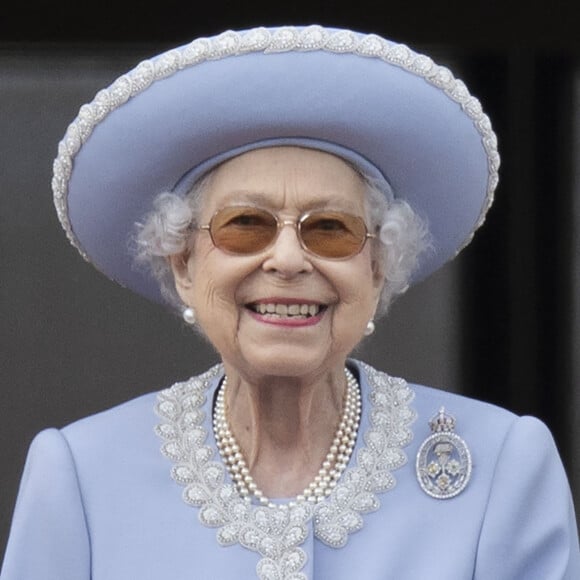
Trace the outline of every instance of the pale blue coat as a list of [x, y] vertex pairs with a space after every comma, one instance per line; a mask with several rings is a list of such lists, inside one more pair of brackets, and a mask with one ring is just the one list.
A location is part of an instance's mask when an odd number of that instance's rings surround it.
[[[350, 534], [344, 548], [328, 547], [313, 534], [312, 521], [307, 524], [307, 537], [300, 547], [308, 557], [297, 578], [324, 580], [580, 580], [580, 557], [576, 523], [567, 479], [550, 433], [538, 419], [517, 416], [494, 406], [427, 387], [411, 385], [416, 418], [410, 427], [413, 440], [403, 448], [408, 462], [392, 472], [397, 484], [391, 489], [376, 495], [381, 504], [375, 512], [362, 514], [362, 529]], [[261, 555], [239, 544], [221, 546], [215, 537], [220, 528], [208, 528], [198, 520], [199, 509], [182, 501], [182, 488], [170, 477], [171, 461], [159, 451], [162, 441], [154, 429], [161, 421], [154, 411], [158, 394], [152, 393], [58, 430], [52, 428], [39, 434], [32, 444], [22, 480], [6, 554], [0, 578], [6, 580], [255, 580]], [[454, 499], [433, 499], [420, 488], [415, 475], [415, 458], [420, 445], [430, 433], [428, 421], [443, 406], [457, 418], [456, 432], [466, 441], [473, 459], [473, 475], [466, 489]], [[353, 370], [358, 371], [365, 400], [360, 434], [369, 431], [371, 423], [369, 368], [351, 360]], [[208, 381], [208, 395], [201, 406], [208, 447], [215, 447], [211, 427], [211, 395], [219, 380], [219, 373]], [[349, 470], [365, 441], [359, 436]]]

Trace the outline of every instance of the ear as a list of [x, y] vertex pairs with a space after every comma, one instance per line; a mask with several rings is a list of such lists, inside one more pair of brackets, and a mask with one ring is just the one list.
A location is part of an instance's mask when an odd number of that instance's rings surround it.
[[176, 290], [182, 299], [184, 299], [182, 293], [190, 289], [192, 285], [192, 278], [190, 272], [190, 252], [182, 252], [184, 253], [174, 254], [167, 258], [172, 271]]

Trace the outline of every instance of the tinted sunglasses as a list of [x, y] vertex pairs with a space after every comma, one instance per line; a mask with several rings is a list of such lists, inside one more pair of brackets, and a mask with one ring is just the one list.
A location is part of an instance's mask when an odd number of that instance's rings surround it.
[[317, 210], [304, 213], [296, 220], [279, 220], [277, 216], [267, 210], [249, 206], [232, 206], [218, 210], [207, 225], [202, 225], [197, 228], [208, 231], [215, 246], [227, 253], [239, 255], [251, 255], [266, 249], [274, 243], [281, 228], [288, 225], [295, 228], [302, 248], [313, 255], [328, 259], [346, 259], [360, 253], [368, 238], [375, 238], [374, 234], [369, 233], [364, 220], [360, 217], [339, 211], [329, 210]]

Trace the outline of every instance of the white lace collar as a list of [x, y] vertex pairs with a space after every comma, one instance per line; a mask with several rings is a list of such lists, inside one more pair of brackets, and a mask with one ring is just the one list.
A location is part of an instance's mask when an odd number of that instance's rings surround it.
[[391, 472], [401, 467], [408, 461], [403, 449], [412, 439], [411, 424], [416, 418], [416, 412], [409, 406], [415, 395], [403, 379], [391, 377], [363, 363], [356, 363], [362, 375], [366, 375], [371, 392], [364, 392], [365, 376], [360, 377], [363, 390], [363, 414], [368, 414], [368, 428], [362, 433], [363, 441], [358, 443], [350, 465], [329, 497], [315, 506], [303, 502], [292, 506], [280, 505], [273, 507], [255, 505], [240, 498], [216, 450], [208, 445], [208, 431], [211, 423], [211, 397], [218, 378], [224, 373], [221, 365], [217, 365], [200, 375], [175, 385], [159, 393], [155, 410], [162, 421], [156, 428], [156, 432], [164, 441], [161, 452], [174, 463], [171, 474], [174, 480], [184, 486], [183, 498], [186, 503], [199, 508], [199, 518], [204, 526], [217, 528], [217, 541], [224, 546], [238, 543], [262, 556], [257, 565], [257, 576], [260, 580], [307, 580], [302, 570], [306, 562], [306, 553], [299, 547], [309, 535], [309, 523], [312, 521], [314, 534], [321, 542], [338, 549], [348, 542], [349, 534], [363, 528], [363, 514], [377, 510], [381, 504], [378, 495], [394, 488], [397, 482]]

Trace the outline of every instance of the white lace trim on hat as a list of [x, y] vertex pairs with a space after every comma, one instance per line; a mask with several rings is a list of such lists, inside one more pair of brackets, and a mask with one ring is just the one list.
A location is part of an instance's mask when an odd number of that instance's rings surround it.
[[[69, 126], [58, 148], [58, 155], [54, 161], [52, 186], [57, 214], [70, 242], [76, 247], [86, 260], [90, 261], [74, 234], [68, 217], [67, 193], [74, 157], [99, 123], [110, 113], [133, 97], [144, 91], [154, 82], [172, 75], [180, 70], [207, 61], [252, 52], [273, 53], [287, 51], [311, 51], [318, 50], [340, 53], [350, 53], [369, 58], [376, 58], [414, 73], [440, 89], [450, 98], [459, 104], [480, 134], [488, 159], [489, 174], [486, 199], [472, 234], [483, 223], [486, 213], [493, 201], [493, 195], [498, 182], [499, 157], [496, 136], [492, 129], [489, 117], [484, 113], [478, 99], [471, 95], [463, 82], [455, 78], [449, 69], [434, 63], [430, 57], [415, 52], [404, 44], [393, 43], [374, 34], [362, 35], [346, 30], [331, 30], [316, 25], [303, 28], [283, 27], [273, 31], [265, 28], [257, 28], [244, 32], [227, 31], [215, 37], [197, 39], [185, 46], [170, 50], [152, 59], [143, 61], [128, 73], [118, 78], [113, 84], [97, 93], [93, 101], [82, 106], [77, 117]], [[472, 236], [464, 242], [459, 251], [469, 243]]]
[[306, 539], [311, 525], [317, 538], [331, 547], [340, 548], [348, 543], [349, 535], [363, 528], [363, 515], [377, 510], [380, 506], [379, 494], [393, 489], [397, 483], [392, 472], [408, 462], [403, 448], [412, 441], [411, 424], [417, 415], [410, 406], [415, 394], [403, 379], [391, 377], [364, 364], [360, 364], [371, 388], [365, 402], [371, 406], [366, 412], [370, 419], [370, 427], [364, 434], [364, 444], [356, 454], [356, 466], [347, 468], [330, 496], [317, 505], [306, 503], [282, 504], [271, 507], [255, 505], [241, 498], [232, 483], [227, 482], [226, 469], [213, 448], [207, 445], [208, 432], [204, 427], [206, 413], [211, 413], [208, 391], [217, 377], [224, 373], [222, 366], [217, 365], [205, 373], [174, 385], [159, 394], [155, 410], [162, 420], [155, 431], [164, 441], [161, 452], [175, 464], [171, 472], [174, 481], [184, 486], [183, 499], [187, 504], [199, 508], [199, 519], [203, 525], [217, 529], [217, 541], [224, 546], [238, 544], [261, 555], [256, 569], [259, 580], [308, 580], [302, 571], [307, 559], [305, 551], [300, 547]]

